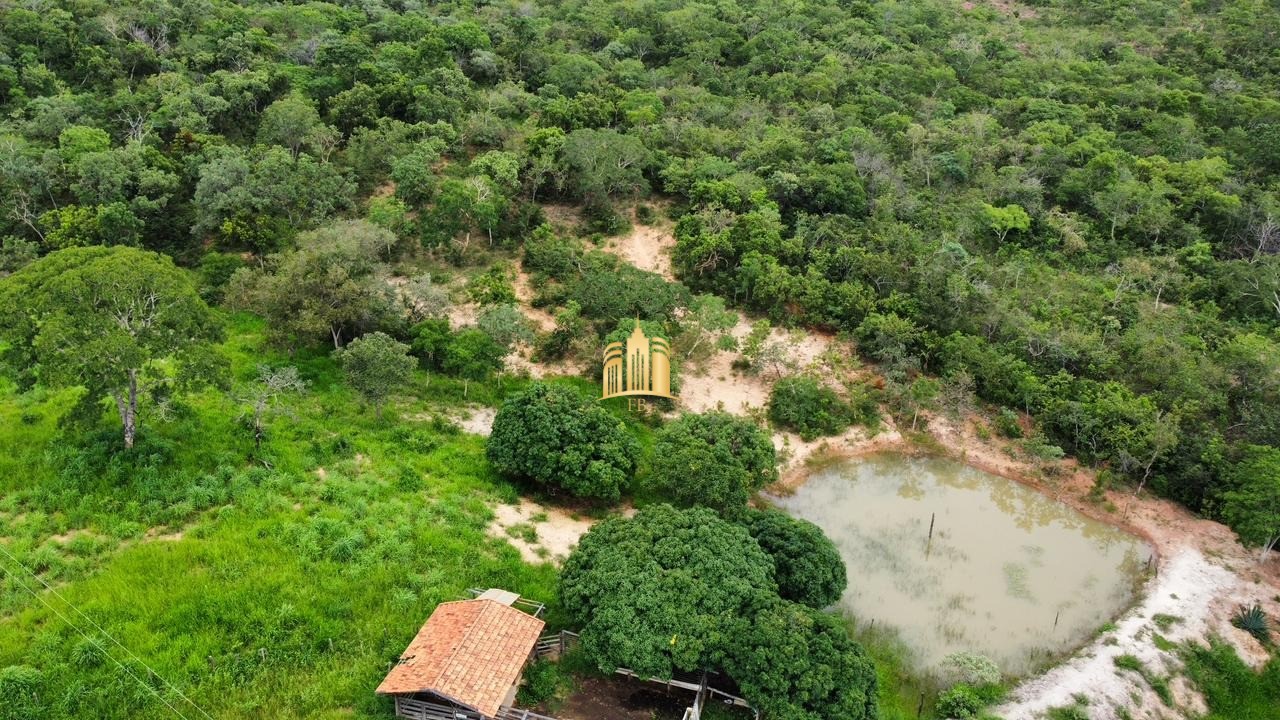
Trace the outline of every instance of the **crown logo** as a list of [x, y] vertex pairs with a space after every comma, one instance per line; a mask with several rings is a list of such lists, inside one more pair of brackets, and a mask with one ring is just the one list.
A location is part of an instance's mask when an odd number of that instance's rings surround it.
[[604, 352], [603, 385], [602, 399], [624, 396], [629, 397], [657, 397], [672, 398], [670, 379], [670, 349], [667, 339], [657, 336], [652, 337], [646, 336], [637, 318], [633, 331], [625, 342], [614, 342], [607, 345]]

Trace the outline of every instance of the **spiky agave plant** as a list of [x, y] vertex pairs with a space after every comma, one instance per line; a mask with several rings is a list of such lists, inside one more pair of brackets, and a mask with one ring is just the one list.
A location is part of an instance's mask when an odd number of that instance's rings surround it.
[[1267, 616], [1258, 603], [1254, 603], [1251, 607], [1241, 605], [1233, 616], [1231, 621], [1234, 626], [1247, 632], [1263, 644], [1269, 646], [1271, 642], [1270, 626]]

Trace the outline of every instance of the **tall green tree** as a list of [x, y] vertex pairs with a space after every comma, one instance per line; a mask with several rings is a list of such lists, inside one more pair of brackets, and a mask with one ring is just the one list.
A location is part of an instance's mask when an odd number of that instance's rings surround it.
[[783, 720], [875, 720], [879, 718], [876, 668], [864, 650], [850, 637], [848, 629], [839, 618], [798, 604], [776, 601], [765, 608], [738, 621], [726, 669], [738, 683], [744, 695], [768, 717]]
[[220, 328], [187, 273], [175, 267], [169, 259], [151, 252], [125, 247], [85, 247], [57, 251], [0, 280], [0, 360], [7, 371], [25, 383], [55, 387], [84, 387], [82, 409], [92, 410], [103, 397], [112, 399], [122, 425], [124, 447], [132, 448], [140, 425], [140, 398], [149, 393], [155, 396], [225, 380], [225, 363], [211, 344], [219, 338]]
[[624, 666], [646, 677], [670, 678], [678, 671], [717, 670], [723, 668], [732, 644], [735, 618], [749, 617], [775, 593], [772, 563], [744, 528], [721, 519], [713, 510], [702, 508], [679, 510], [665, 504], [644, 508], [631, 519], [613, 518], [597, 524], [582, 539], [563, 567], [560, 594], [566, 612], [582, 629], [582, 644], [591, 659], [604, 671]]
[[387, 268], [378, 258], [379, 250], [396, 239], [390, 232], [365, 221], [346, 221], [300, 235], [298, 250], [269, 257], [265, 268], [243, 269], [233, 276], [228, 294], [232, 305], [255, 311], [270, 320], [269, 332], [278, 341], [293, 344], [306, 343], [325, 338], [337, 349], [348, 339], [386, 323], [396, 316], [395, 290], [386, 281]]
[[349, 383], [369, 402], [374, 405], [377, 417], [381, 419], [383, 406], [387, 397], [405, 386], [411, 377], [416, 361], [409, 355], [410, 347], [381, 332], [373, 332], [357, 338], [339, 351], [338, 358]]

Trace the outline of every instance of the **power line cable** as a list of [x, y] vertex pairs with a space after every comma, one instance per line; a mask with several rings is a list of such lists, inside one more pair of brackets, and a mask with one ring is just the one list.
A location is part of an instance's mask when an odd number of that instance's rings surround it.
[[[213, 720], [212, 716], [188, 697], [76, 606], [59, 593], [48, 583], [19, 560], [0, 543], [0, 551], [51, 593], [82, 617], [100, 633], [126, 652], [130, 658], [145, 667], [148, 672], [209, 720]], [[184, 714], [166, 700], [157, 690], [137, 676], [134, 672], [112, 655], [95, 640], [48, 602], [38, 593], [25, 583], [18, 579], [16, 574], [8, 572], [19, 585], [88, 641], [140, 684], [146, 688], [179, 717], [188, 720]]]

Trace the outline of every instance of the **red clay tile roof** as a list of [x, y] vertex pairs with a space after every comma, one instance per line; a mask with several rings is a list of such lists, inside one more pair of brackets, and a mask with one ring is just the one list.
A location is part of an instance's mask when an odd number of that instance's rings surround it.
[[522, 669], [545, 625], [543, 621], [521, 611], [494, 601], [477, 599], [440, 604], [377, 689], [378, 694], [396, 694], [422, 692], [434, 693], [490, 717], [496, 715], [511, 688], [519, 679]]

